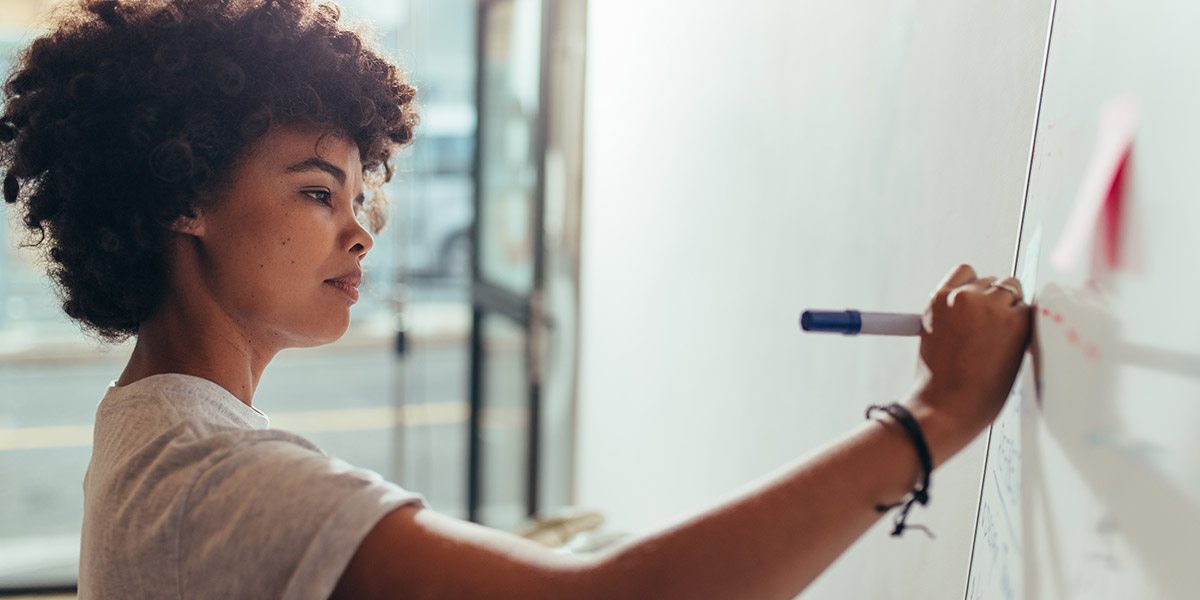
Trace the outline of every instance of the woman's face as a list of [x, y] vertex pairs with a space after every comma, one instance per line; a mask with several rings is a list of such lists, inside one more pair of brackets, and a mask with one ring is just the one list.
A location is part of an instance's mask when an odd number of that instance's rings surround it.
[[362, 166], [356, 145], [344, 137], [302, 127], [276, 127], [259, 140], [235, 167], [229, 182], [212, 207], [202, 212], [192, 228], [198, 247], [197, 261], [202, 290], [211, 296], [218, 308], [244, 336], [279, 348], [317, 345], [338, 339], [348, 328], [350, 307], [356, 302], [362, 275], [360, 263], [374, 242], [356, 217], [363, 201]]

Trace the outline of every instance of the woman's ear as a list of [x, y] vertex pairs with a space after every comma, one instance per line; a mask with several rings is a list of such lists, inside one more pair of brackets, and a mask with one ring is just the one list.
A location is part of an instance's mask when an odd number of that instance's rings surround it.
[[202, 237], [205, 233], [205, 229], [203, 216], [198, 213], [193, 216], [183, 215], [177, 218], [171, 225], [171, 230], [177, 233], [189, 235], [197, 237]]

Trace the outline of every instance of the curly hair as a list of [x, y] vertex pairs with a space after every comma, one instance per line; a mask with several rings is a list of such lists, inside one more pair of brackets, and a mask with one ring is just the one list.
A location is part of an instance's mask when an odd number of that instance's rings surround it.
[[[4, 86], [6, 105], [0, 120], [0, 168], [4, 169], [3, 194], [7, 203], [21, 203], [30, 246], [40, 247], [66, 313], [105, 341], [128, 339], [155, 312], [166, 286], [171, 225], [203, 208], [252, 143], [274, 125], [306, 123], [346, 137], [357, 145], [365, 174], [375, 183], [391, 179], [390, 155], [412, 139], [416, 122], [415, 91], [403, 73], [366, 42], [366, 35], [344, 23], [337, 6], [303, 0], [87, 0], [63, 11], [53, 32], [37, 39], [24, 51]], [[377, 229], [383, 221], [375, 214], [370, 219]]]

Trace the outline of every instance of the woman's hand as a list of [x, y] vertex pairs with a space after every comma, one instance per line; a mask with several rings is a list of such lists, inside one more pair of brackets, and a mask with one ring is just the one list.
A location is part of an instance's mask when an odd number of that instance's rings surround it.
[[1031, 311], [1023, 301], [1020, 282], [1014, 278], [999, 280], [993, 277], [979, 278], [970, 266], [960, 265], [949, 273], [935, 291], [923, 317], [920, 353], [923, 368], [914, 394], [907, 405], [921, 423], [932, 450], [935, 464], [941, 463], [968, 443], [998, 415], [1011, 388], [1029, 340]]

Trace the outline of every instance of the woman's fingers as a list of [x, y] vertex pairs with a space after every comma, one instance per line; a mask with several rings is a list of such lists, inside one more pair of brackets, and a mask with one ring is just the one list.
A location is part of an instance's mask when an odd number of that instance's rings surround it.
[[971, 266], [964, 264], [960, 264], [949, 273], [938, 286], [934, 294], [945, 293], [976, 280], [977, 276], [975, 271]]
[[1014, 306], [1023, 301], [1023, 289], [1020, 281], [1013, 277], [1008, 277], [1001, 280], [993, 282], [986, 294], [994, 296], [1003, 296], [1009, 305]]

